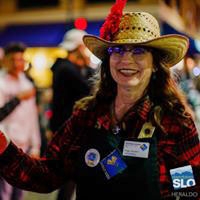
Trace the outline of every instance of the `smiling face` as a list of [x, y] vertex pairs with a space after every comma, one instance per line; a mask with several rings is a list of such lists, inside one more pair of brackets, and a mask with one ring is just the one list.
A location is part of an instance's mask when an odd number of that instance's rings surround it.
[[151, 76], [153, 69], [153, 57], [151, 51], [146, 48], [140, 47], [125, 46], [127, 45], [119, 47], [114, 47], [110, 49], [110, 53], [108, 49], [108, 51], [110, 54], [110, 68], [111, 74], [116, 83], [117, 83], [118, 87], [138, 89], [145, 90], [147, 87], [150, 81]]

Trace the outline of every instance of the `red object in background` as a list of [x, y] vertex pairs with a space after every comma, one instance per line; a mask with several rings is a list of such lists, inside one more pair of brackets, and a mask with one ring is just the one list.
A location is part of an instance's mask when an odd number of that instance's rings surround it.
[[86, 29], [88, 24], [86, 19], [84, 18], [78, 18], [74, 21], [74, 25], [76, 29], [85, 30]]
[[0, 154], [4, 152], [8, 144], [8, 142], [4, 134], [0, 131]]
[[46, 119], [51, 119], [53, 114], [52, 111], [53, 110], [48, 109], [50, 110], [46, 110], [44, 116], [45, 114]]

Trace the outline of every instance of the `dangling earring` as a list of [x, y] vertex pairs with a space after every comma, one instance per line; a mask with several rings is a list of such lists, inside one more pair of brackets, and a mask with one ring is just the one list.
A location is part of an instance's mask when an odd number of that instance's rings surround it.
[[154, 65], [152, 75], [152, 80], [156, 80], [156, 73], [157, 69]]
[[153, 72], [152, 75], [152, 80], [156, 80], [156, 72]]

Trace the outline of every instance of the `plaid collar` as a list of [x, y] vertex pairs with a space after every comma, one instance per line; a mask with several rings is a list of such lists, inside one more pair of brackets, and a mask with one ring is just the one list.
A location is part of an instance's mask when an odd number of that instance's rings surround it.
[[147, 120], [148, 116], [149, 113], [153, 105], [153, 104], [150, 100], [149, 96], [146, 96], [144, 97], [136, 104], [131, 108], [129, 112], [128, 117], [132, 114], [133, 114], [137, 113], [140, 118], [145, 121]]
[[[145, 96], [136, 104], [132, 107], [130, 109], [127, 113], [124, 119], [126, 120], [127, 119], [131, 117], [136, 114], [142, 119], [140, 120], [147, 121], [148, 115], [151, 109], [153, 104], [150, 100], [149, 96]], [[109, 106], [106, 106], [105, 111], [100, 113], [104, 113], [97, 117], [96, 129], [97, 128], [103, 128], [107, 130], [108, 130], [112, 127], [112, 123], [110, 115], [110, 103]]]

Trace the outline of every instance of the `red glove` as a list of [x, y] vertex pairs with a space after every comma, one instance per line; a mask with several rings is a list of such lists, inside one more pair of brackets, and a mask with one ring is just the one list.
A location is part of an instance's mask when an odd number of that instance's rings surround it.
[[6, 149], [10, 142], [10, 140], [6, 134], [0, 131], [0, 154], [2, 154]]

